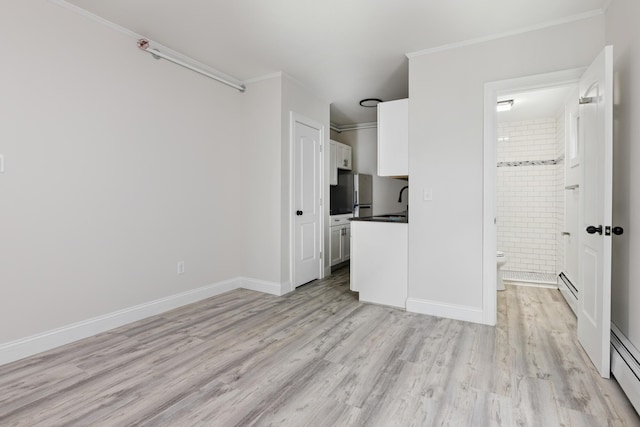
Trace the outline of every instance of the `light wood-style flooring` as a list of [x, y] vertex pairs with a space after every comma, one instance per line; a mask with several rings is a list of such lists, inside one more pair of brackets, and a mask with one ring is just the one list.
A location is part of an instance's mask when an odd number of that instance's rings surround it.
[[387, 307], [359, 303], [348, 287], [348, 269], [342, 269], [330, 278], [307, 285], [282, 298], [245, 290], [237, 290], [62, 347], [0, 368], [0, 426], [199, 426], [581, 426], [640, 426], [640, 420], [614, 380], [600, 379], [575, 338], [575, 319], [557, 290], [512, 286], [499, 293], [499, 325], [492, 327], [415, 314]]

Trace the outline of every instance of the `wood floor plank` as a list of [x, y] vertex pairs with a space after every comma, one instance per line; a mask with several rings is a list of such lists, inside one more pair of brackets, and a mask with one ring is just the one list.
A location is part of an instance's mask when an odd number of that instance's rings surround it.
[[389, 307], [358, 303], [357, 295], [349, 290], [349, 270], [345, 268], [324, 280], [310, 283], [281, 298], [247, 290], [236, 290], [0, 367], [0, 426], [113, 426], [132, 425], [157, 426], [503, 426], [640, 426], [640, 419], [614, 380], [600, 378], [577, 341], [575, 318], [557, 290], [507, 285], [507, 290], [498, 294], [498, 325], [492, 327], [416, 314]]

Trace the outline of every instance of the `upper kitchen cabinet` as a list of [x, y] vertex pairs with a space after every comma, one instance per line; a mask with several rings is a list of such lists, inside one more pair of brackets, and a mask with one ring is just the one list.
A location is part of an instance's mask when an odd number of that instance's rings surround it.
[[336, 143], [337, 147], [336, 163], [338, 169], [352, 170], [352, 147], [341, 143]]
[[401, 177], [408, 177], [408, 113], [409, 99], [403, 99], [401, 100], [379, 103], [377, 107], [378, 119], [378, 176]]
[[330, 185], [338, 185], [338, 169], [352, 170], [352, 147], [330, 139]]

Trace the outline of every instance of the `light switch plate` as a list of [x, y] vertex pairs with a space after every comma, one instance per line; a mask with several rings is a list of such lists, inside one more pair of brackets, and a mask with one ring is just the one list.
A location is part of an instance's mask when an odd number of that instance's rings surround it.
[[431, 201], [433, 198], [433, 194], [432, 189], [425, 189], [424, 192], [424, 200], [427, 201]]

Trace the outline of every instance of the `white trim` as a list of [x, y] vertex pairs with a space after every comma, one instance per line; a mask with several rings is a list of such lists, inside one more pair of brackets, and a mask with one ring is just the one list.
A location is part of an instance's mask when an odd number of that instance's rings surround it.
[[0, 365], [4, 364], [70, 343], [134, 322], [192, 303], [233, 290], [245, 287], [249, 289], [269, 293], [273, 293], [277, 285], [244, 278], [236, 278], [219, 282], [188, 291], [151, 301], [85, 320], [48, 331], [6, 343], [0, 344]]
[[484, 89], [484, 137], [483, 146], [484, 153], [483, 176], [483, 314], [482, 323], [495, 326], [497, 315], [496, 274], [497, 273], [495, 256], [497, 241], [495, 221], [496, 213], [496, 152], [497, 130], [497, 114], [495, 106], [499, 95], [508, 93], [521, 92], [548, 87], [577, 84], [585, 69], [579, 68], [486, 83]]
[[618, 340], [611, 336], [611, 371], [623, 390], [629, 400], [637, 411], [640, 412], [640, 372], [640, 353], [620, 330], [611, 322], [612, 335], [615, 335]]
[[483, 271], [482, 275], [483, 279], [483, 301], [482, 305], [483, 316], [482, 323], [489, 325], [495, 325], [497, 321], [497, 266], [496, 262], [497, 238], [496, 215], [496, 191], [497, 173], [496, 168], [497, 156], [496, 152], [497, 128], [497, 121], [496, 106], [497, 96], [496, 89], [489, 84], [485, 84], [484, 93], [484, 141], [483, 156], [484, 162], [483, 175]]
[[294, 289], [292, 285], [292, 282], [289, 281], [284, 283], [281, 286], [281, 291], [280, 295], [284, 295], [288, 293], [293, 291]]
[[431, 301], [414, 298], [407, 298], [406, 303], [406, 311], [409, 312], [424, 314], [440, 317], [448, 318], [476, 323], [484, 323], [483, 309], [475, 307], [464, 306]]
[[245, 85], [246, 84], [251, 84], [255, 83], [276, 78], [282, 78], [283, 76], [283, 71], [273, 73], [244, 80]]
[[244, 277], [241, 277], [237, 279], [238, 281], [238, 288], [241, 288], [256, 291], [273, 295], [280, 296], [286, 293], [285, 290], [290, 288], [290, 283], [280, 284], [275, 282], [271, 282], [262, 280]]
[[140, 34], [134, 32], [113, 22], [101, 17], [86, 10], [74, 4], [72, 4], [64, 0], [48, 0], [52, 3], [69, 10], [96, 22], [112, 29], [135, 40], [142, 38]]
[[329, 266], [325, 267], [324, 270], [324, 276], [326, 277], [331, 275], [332, 273], [332, 268], [330, 264]]
[[332, 123], [330, 123], [331, 130], [333, 130], [339, 133], [346, 131], [350, 131], [377, 128], [377, 122], [367, 122], [365, 123], [360, 123], [344, 125], [339, 125]]
[[[158, 49], [164, 53], [197, 68], [201, 68], [208, 73], [222, 78], [241, 86], [244, 82], [215, 68], [186, 55], [176, 51], [143, 35], [137, 33], [99, 16], [92, 13], [76, 5], [70, 3], [64, 0], [49, 0], [50, 2], [107, 27], [136, 41], [142, 38], [149, 40], [153, 47]], [[136, 43], [132, 43], [132, 48], [139, 49]]]
[[0, 344], [0, 365], [8, 363], [95, 335], [128, 324], [215, 296], [223, 293], [241, 288], [279, 296], [287, 292], [291, 287], [290, 283], [282, 284], [244, 277], [240, 277], [219, 282], [181, 293], [162, 298], [78, 322], [48, 331], [2, 344]]
[[426, 49], [413, 52], [406, 53], [407, 58], [412, 58], [467, 46], [473, 45], [526, 33], [540, 30], [555, 26], [566, 24], [599, 16], [604, 14], [604, 10], [600, 9], [590, 11], [554, 20], [539, 24], [533, 25], [510, 31], [503, 32], [485, 36], [470, 39]]

